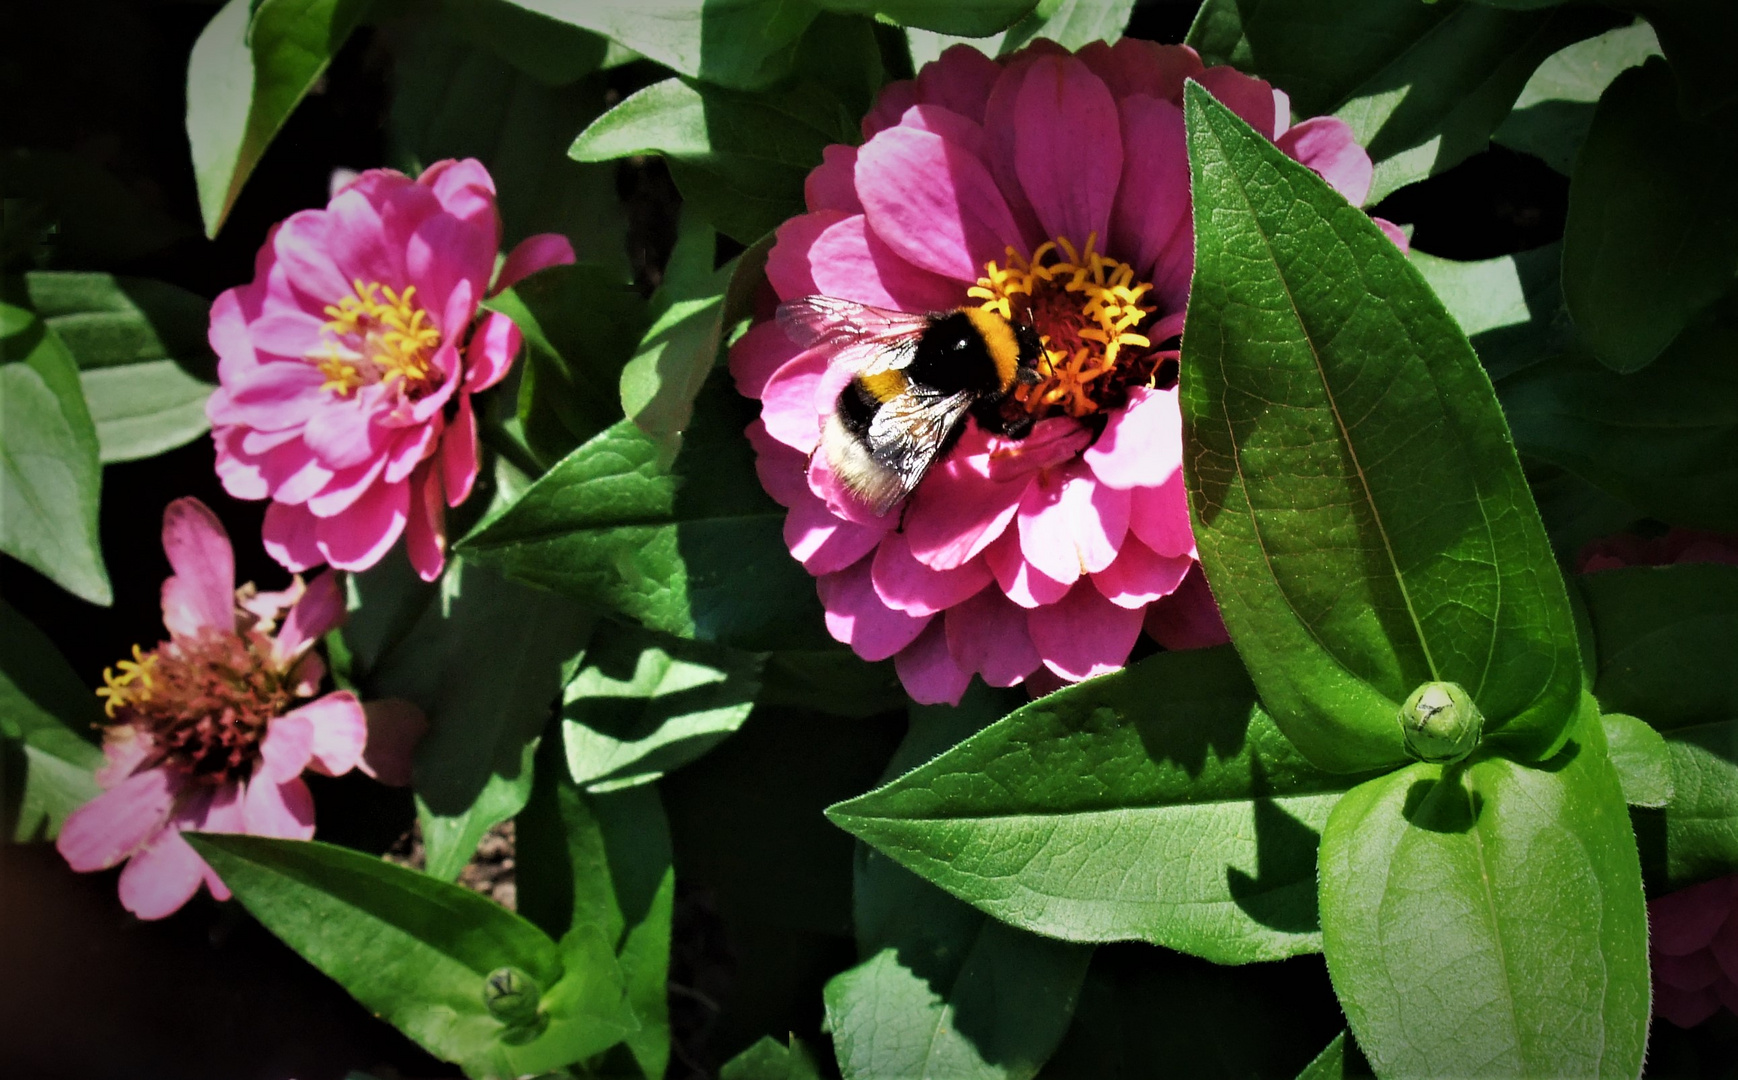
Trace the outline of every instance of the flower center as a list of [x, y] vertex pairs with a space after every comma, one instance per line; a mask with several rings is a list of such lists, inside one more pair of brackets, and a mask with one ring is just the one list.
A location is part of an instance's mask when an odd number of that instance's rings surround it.
[[197, 638], [176, 638], [147, 653], [134, 646], [132, 660], [120, 660], [118, 676], [111, 668], [104, 671], [105, 686], [95, 692], [104, 699], [106, 715], [151, 737], [151, 749], [141, 768], [166, 766], [204, 783], [219, 784], [248, 779], [259, 759], [259, 749], [269, 721], [287, 711], [295, 698], [285, 673], [271, 662], [271, 641], [261, 633], [252, 630], [247, 634], [209, 632]]
[[1152, 283], [1135, 281], [1131, 266], [1095, 252], [1096, 233], [1079, 253], [1066, 237], [1042, 244], [1028, 260], [1009, 247], [1006, 268], [992, 261], [968, 294], [1011, 321], [1025, 321], [1038, 332], [1045, 349], [1038, 362], [1039, 382], [1015, 388], [1014, 395], [1033, 416], [1065, 414], [1079, 418], [1123, 403], [1130, 387], [1150, 383], [1159, 365], [1149, 338], [1140, 331], [1156, 307], [1145, 300]]
[[431, 380], [431, 356], [441, 343], [441, 336], [428, 312], [413, 302], [417, 287], [409, 286], [401, 294], [378, 282], [365, 283], [359, 279], [353, 282], [354, 293], [323, 309], [330, 319], [324, 326], [329, 337], [323, 344], [322, 351], [312, 357], [327, 380], [321, 387], [345, 398], [361, 386], [400, 380], [407, 393], [415, 394], [430, 387]]

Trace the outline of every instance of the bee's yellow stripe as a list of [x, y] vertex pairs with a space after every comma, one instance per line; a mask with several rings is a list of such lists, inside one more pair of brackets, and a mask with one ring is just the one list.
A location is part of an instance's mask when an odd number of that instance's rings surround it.
[[879, 402], [885, 403], [892, 400], [905, 392], [908, 384], [906, 377], [902, 371], [896, 369], [862, 377], [857, 381]]
[[1019, 346], [1012, 327], [1007, 320], [997, 313], [980, 308], [964, 308], [964, 313], [982, 338], [996, 369], [1003, 391], [1013, 386], [1017, 371], [1019, 355]]

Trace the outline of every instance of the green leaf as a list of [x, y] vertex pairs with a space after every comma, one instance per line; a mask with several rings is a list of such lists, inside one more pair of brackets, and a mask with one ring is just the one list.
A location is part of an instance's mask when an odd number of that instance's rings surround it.
[[1625, 0], [1620, 5], [1647, 17], [1657, 33], [1665, 55], [1670, 61], [1680, 83], [1679, 100], [1692, 112], [1708, 115], [1738, 100], [1738, 78], [1734, 78], [1730, 57], [1738, 50], [1738, 9], [1725, 0]]
[[1655, 32], [1643, 21], [1575, 43], [1554, 54], [1540, 65], [1514, 102], [1513, 110], [1491, 136], [1494, 141], [1515, 150], [1533, 154], [1568, 176], [1591, 123], [1596, 102], [1612, 80], [1621, 72], [1660, 52]]
[[[615, 169], [570, 161], [563, 152], [575, 134], [605, 110], [606, 87], [601, 76], [548, 85], [549, 68], [566, 60], [581, 64], [597, 54], [594, 37], [501, 0], [457, 0], [470, 14], [459, 20], [428, 20], [409, 32], [395, 49], [388, 129], [397, 164], [413, 175], [440, 159], [472, 157], [484, 162], [495, 182], [505, 250], [530, 235], [553, 231], [569, 236], [581, 260], [615, 273], [618, 281], [626, 281], [630, 270], [626, 247], [627, 216], [617, 194]], [[548, 56], [538, 60], [521, 48], [501, 57], [502, 43], [490, 35], [537, 36]], [[470, 41], [454, 35], [467, 27], [474, 32]], [[547, 24], [548, 33], [536, 33], [529, 24]]]
[[1589, 695], [1564, 750], [1538, 769], [1495, 757], [1448, 767], [1419, 763], [1367, 782], [1346, 795], [1330, 815], [1321, 843], [1321, 906], [1324, 948], [1334, 985], [1359, 1044], [1380, 1076], [1548, 1075], [1637, 1076], [1643, 1063], [1650, 1001], [1646, 919], [1636, 847], [1617, 774], [1608, 759], [1597, 707]]
[[[583, 647], [594, 619], [559, 597], [509, 582], [468, 560], [450, 558], [436, 594], [401, 638], [361, 677], [371, 697], [400, 697], [421, 706], [431, 723], [414, 761], [415, 790], [430, 876], [450, 881], [474, 855], [478, 841], [491, 826], [516, 814], [531, 792], [533, 753], [562, 682], [562, 665]], [[391, 596], [390, 578], [358, 578], [364, 612], [368, 609], [370, 586], [379, 585]]]
[[1571, 609], [1489, 381], [1463, 335], [1417, 271], [1370, 220], [1197, 87], [1186, 92], [1197, 250], [1180, 381], [1192, 523], [1202, 559], [1225, 622], [1274, 720], [1310, 760], [1338, 772], [1390, 766], [1406, 761], [1396, 716], [1399, 703], [1423, 682], [1444, 680], [1465, 686], [1484, 714], [1486, 737], [1522, 755], [1541, 755], [1555, 742], [1575, 709], [1581, 682]]
[[[633, 1030], [634, 1020], [624, 1007], [623, 981], [609, 945], [595, 933], [582, 949], [576, 941], [559, 947], [533, 925], [478, 894], [355, 851], [321, 843], [239, 835], [184, 833], [252, 915], [369, 1009], [434, 1054], [459, 1064], [472, 1077], [514, 1077], [558, 1068], [604, 1050]], [[515, 1033], [494, 1017], [485, 1002], [485, 980], [491, 973], [510, 965], [537, 983], [548, 1026], [529, 1041], [514, 1043]]]
[[711, 228], [700, 224], [694, 216], [685, 214], [665, 275], [651, 301], [651, 323], [620, 375], [622, 405], [627, 416], [641, 429], [658, 436], [674, 435], [686, 429], [693, 414], [693, 403], [715, 365], [719, 354], [727, 290], [735, 275], [735, 262], [713, 269], [716, 236]]
[[1673, 566], [1617, 569], [1579, 576], [1577, 582], [1585, 598], [1597, 645], [1598, 673], [1594, 687], [1603, 709], [1639, 716], [1666, 737], [1674, 794], [1662, 815], [1664, 866], [1658, 869], [1666, 888], [1682, 888], [1738, 869], [1738, 568], [1711, 564], [1682, 564]]
[[146, 200], [112, 173], [77, 154], [56, 149], [12, 147], [0, 155], [0, 189], [8, 200], [21, 200], [6, 207], [7, 234], [22, 225], [28, 229], [28, 203], [38, 203], [42, 213], [41, 228], [53, 227], [40, 241], [53, 265], [86, 267], [124, 264], [162, 249], [179, 240], [195, 235], [195, 231]]
[[0, 550], [37, 570], [79, 598], [107, 607], [113, 596], [101, 550], [98, 529], [101, 475], [97, 434], [81, 389], [76, 364], [57, 334], [30, 310], [0, 299]]
[[189, 59], [186, 125], [206, 235], [215, 238], [250, 174], [285, 121], [326, 68], [371, 5], [369, 0], [229, 0], [202, 32]]
[[666, 633], [750, 649], [811, 648], [825, 641], [812, 579], [788, 553], [782, 541], [783, 512], [760, 488], [742, 429], [752, 417], [753, 404], [735, 395], [718, 375], [700, 396], [694, 422], [679, 440], [658, 440], [624, 420], [574, 451], [531, 486], [514, 505], [459, 543], [466, 555], [505, 574], [621, 614]]
[[18, 842], [53, 838], [69, 813], [101, 792], [93, 773], [104, 764], [103, 753], [81, 732], [93, 730], [102, 719], [95, 695], [80, 680], [50, 640], [9, 605], [0, 600], [0, 750], [10, 743], [20, 748], [25, 769], [22, 786], [16, 796], [0, 790], [0, 834]]
[[1317, 833], [1350, 779], [1311, 767], [1256, 705], [1255, 690], [1230, 648], [1163, 654], [1034, 701], [953, 750], [874, 791], [828, 809], [830, 819], [913, 871], [1005, 922], [1034, 932], [1077, 941], [1145, 940], [1225, 964], [1269, 960], [1319, 949], [1315, 899]]
[[543, 85], [553, 87], [568, 85], [601, 68], [609, 46], [604, 38], [569, 24], [521, 7], [506, 0], [441, 0], [441, 14], [448, 27], [472, 42], [485, 47]]
[[1414, 250], [1407, 255], [1471, 342], [1491, 379], [1499, 379], [1561, 350], [1569, 332], [1563, 308], [1560, 280], [1561, 246], [1556, 243], [1517, 254], [1476, 261], [1453, 261]]
[[685, 76], [733, 88], [756, 89], [777, 81], [790, 70], [798, 40], [819, 10], [805, 0], [539, 0], [513, 0], [519, 6], [602, 35]]
[[[833, 978], [825, 988], [826, 1015], [840, 1069], [846, 1080], [886, 1077], [945, 1077], [961, 1080], [1033, 1077], [1064, 1036], [1092, 953], [1089, 947], [1043, 938], [998, 921], [948, 895], [872, 849], [859, 848], [854, 883], [856, 923], [863, 962]], [[887, 772], [897, 775], [994, 720], [1004, 708], [1003, 696], [978, 688], [958, 707], [913, 708], [909, 733]]]
[[632, 95], [582, 131], [568, 152], [579, 161], [600, 162], [641, 154], [662, 154], [685, 201], [716, 228], [747, 246], [803, 209], [803, 180], [822, 159], [822, 149], [829, 144], [857, 142], [856, 121], [829, 90], [809, 80], [774, 93], [746, 94], [683, 79], [667, 79]]
[[802, 1042], [791, 1034], [788, 1044], [779, 1042], [770, 1036], [765, 1036], [722, 1066], [719, 1072], [720, 1080], [820, 1080], [820, 1073], [813, 1057]]
[[1072, 51], [1098, 40], [1113, 43], [1120, 39], [1135, 5], [1133, 0], [1042, 0], [1027, 15], [1001, 33], [979, 39], [913, 28], [906, 31], [913, 67], [919, 68], [953, 45], [963, 43], [992, 56], [1004, 56], [1039, 38], [1054, 41]]
[[649, 786], [605, 795], [583, 795], [565, 774], [558, 745], [551, 741], [539, 749], [537, 776], [530, 799], [515, 821], [518, 911], [553, 937], [596, 931], [615, 946], [626, 983], [628, 1001], [640, 1028], [627, 1038], [627, 1048], [649, 1080], [662, 1080], [668, 1063], [670, 1035], [666, 989], [675, 883], [668, 826], [655, 788]]
[[1728, 178], [1738, 171], [1738, 126], [1699, 123], [1678, 115], [1672, 70], [1664, 60], [1653, 59], [1618, 76], [1603, 93], [1573, 171], [1564, 237], [1563, 286], [1569, 310], [1583, 339], [1602, 363], [1618, 372], [1632, 372], [1654, 361], [1702, 310], [1731, 288], [1738, 270], [1738, 210], [1732, 203]]
[[1728, 360], [1738, 348], [1738, 328], [1709, 323], [1690, 327], [1645, 371], [1619, 376], [1577, 349], [1503, 378], [1496, 386], [1520, 453], [1564, 467], [1648, 515], [1676, 525], [1738, 531], [1738, 375]]
[[1656, 808], [1666, 806], [1673, 796], [1670, 755], [1666, 741], [1656, 730], [1637, 718], [1619, 713], [1605, 713], [1601, 717], [1613, 766], [1618, 774], [1626, 801], [1629, 805]]
[[175, 360], [157, 360], [115, 368], [81, 372], [80, 381], [100, 444], [100, 459], [104, 464], [151, 457], [187, 444], [210, 430], [204, 406], [215, 385], [191, 374]]
[[891, 662], [869, 664], [845, 648], [818, 650], [787, 650], [768, 653], [762, 672], [757, 704], [807, 709], [842, 717], [861, 718], [906, 707], [909, 702]]
[[1342, 1032], [1298, 1075], [1297, 1080], [1350, 1080], [1355, 1077], [1367, 1077], [1373, 1075], [1367, 1062], [1348, 1032]]
[[594, 792], [644, 783], [698, 757], [736, 730], [751, 711], [759, 685], [762, 657], [716, 645], [668, 637], [636, 628], [611, 626], [610, 631], [596, 636], [563, 694], [561, 712], [566, 764], [574, 781]]
[[545, 461], [552, 463], [621, 419], [621, 411], [609, 393], [599, 391], [616, 383], [645, 321], [643, 306], [630, 285], [619, 274], [602, 267], [579, 263], [547, 268], [485, 300], [482, 306], [509, 316], [520, 329], [526, 342], [526, 360], [520, 371], [518, 414], [532, 452]]
[[1254, 5], [1240, 0], [1207, 0], [1187, 36], [1207, 64], [1228, 63], [1267, 79], [1290, 95], [1296, 116], [1335, 115], [1346, 121], [1377, 166], [1370, 202], [1399, 187], [1446, 169], [1483, 149], [1540, 62], [1568, 44], [1610, 28], [1617, 19], [1609, 13], [1581, 7], [1536, 11], [1501, 11], [1474, 3], [1390, 3], [1379, 0], [1353, 4], [1340, 0], [1277, 0]]
[[1035, 0], [953, 0], [942, 5], [929, 0], [815, 0], [818, 6], [836, 12], [871, 14], [899, 25], [953, 35], [980, 37], [998, 33], [1018, 24], [1035, 7]]

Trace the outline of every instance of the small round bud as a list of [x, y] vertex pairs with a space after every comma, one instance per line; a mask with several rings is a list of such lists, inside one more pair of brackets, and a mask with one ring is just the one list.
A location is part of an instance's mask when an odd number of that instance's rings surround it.
[[516, 1041], [527, 1041], [539, 1034], [546, 1021], [539, 1013], [541, 992], [537, 982], [522, 970], [510, 966], [496, 969], [486, 977], [483, 989], [483, 998], [492, 1016], [512, 1032], [523, 1034], [523, 1038]]
[[1419, 686], [1408, 698], [1400, 710], [1398, 718], [1403, 731], [1407, 752], [1420, 760], [1433, 763], [1450, 763], [1466, 757], [1480, 743], [1484, 718], [1466, 691], [1457, 684], [1449, 682], [1431, 682]]

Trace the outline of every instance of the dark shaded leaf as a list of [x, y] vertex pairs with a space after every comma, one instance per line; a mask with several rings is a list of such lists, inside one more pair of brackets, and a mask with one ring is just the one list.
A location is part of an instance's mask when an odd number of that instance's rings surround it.
[[1567, 46], [1540, 65], [1515, 101], [1512, 111], [1491, 136], [1494, 141], [1515, 150], [1536, 155], [1562, 174], [1569, 174], [1592, 121], [1595, 105], [1606, 87], [1620, 72], [1643, 62], [1649, 56], [1659, 54], [1658, 41], [1651, 27], [1643, 21]]
[[69, 813], [101, 792], [93, 774], [105, 761], [101, 750], [83, 733], [92, 731], [103, 718], [95, 696], [79, 679], [50, 640], [11, 607], [0, 600], [0, 753], [9, 746], [22, 758], [23, 774], [15, 792], [0, 786], [0, 835], [19, 843], [53, 838]]

